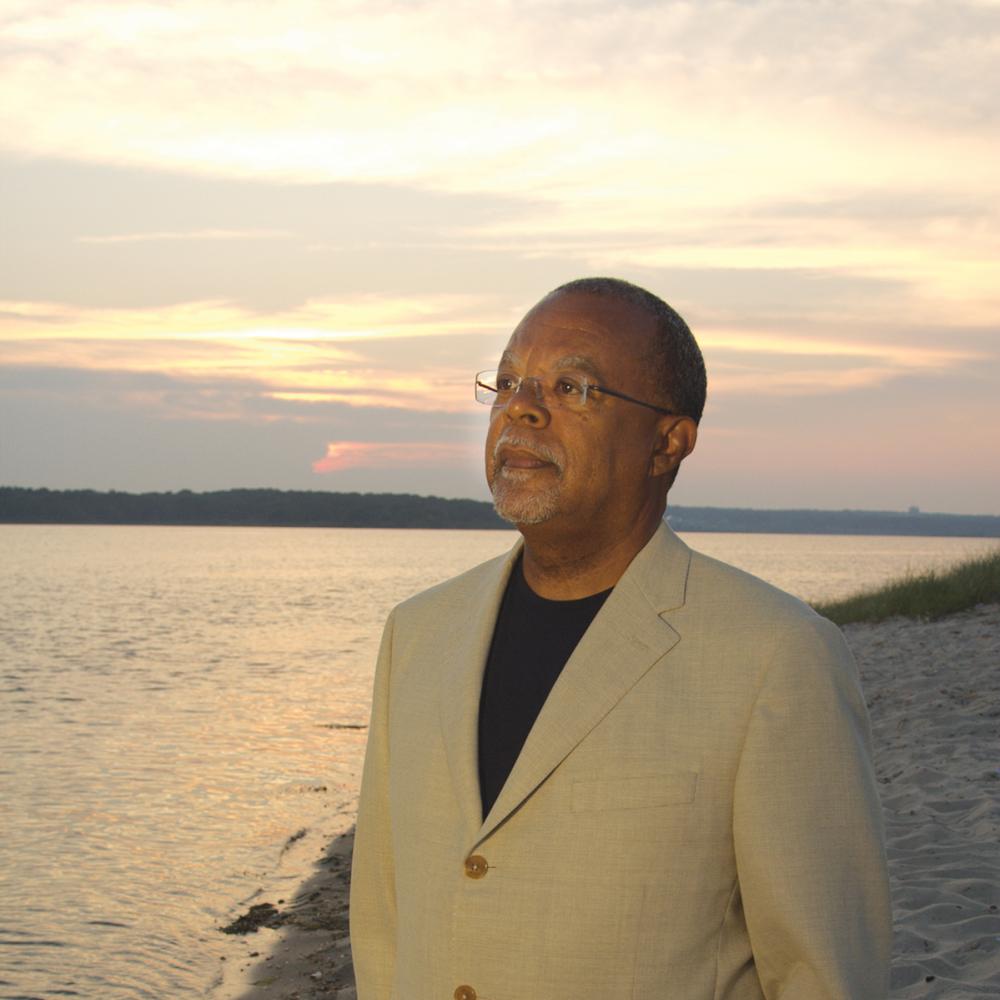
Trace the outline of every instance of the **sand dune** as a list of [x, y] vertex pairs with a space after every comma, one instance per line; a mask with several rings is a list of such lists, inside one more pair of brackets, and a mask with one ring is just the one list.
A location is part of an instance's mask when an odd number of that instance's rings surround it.
[[[1000, 606], [991, 604], [929, 624], [899, 619], [875, 625], [849, 625], [844, 632], [858, 659], [871, 712], [877, 773], [883, 800], [896, 925], [891, 1000], [966, 1000], [1000, 995]], [[329, 840], [324, 857], [286, 909], [283, 928], [243, 938], [215, 995], [220, 1000], [302, 1000], [322, 997], [355, 1000], [345, 921], [350, 832]], [[322, 831], [311, 831], [312, 846], [322, 845]]]

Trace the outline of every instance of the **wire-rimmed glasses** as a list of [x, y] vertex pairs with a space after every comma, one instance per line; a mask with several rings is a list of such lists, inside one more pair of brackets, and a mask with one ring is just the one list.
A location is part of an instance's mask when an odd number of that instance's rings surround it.
[[526, 383], [532, 383], [536, 397], [548, 405], [574, 410], [583, 410], [587, 405], [589, 394], [596, 391], [645, 407], [666, 415], [677, 415], [674, 411], [633, 397], [591, 381], [585, 376], [573, 373], [561, 373], [548, 376], [520, 376], [512, 373], [488, 370], [477, 373], [475, 377], [475, 399], [485, 405], [506, 406]]

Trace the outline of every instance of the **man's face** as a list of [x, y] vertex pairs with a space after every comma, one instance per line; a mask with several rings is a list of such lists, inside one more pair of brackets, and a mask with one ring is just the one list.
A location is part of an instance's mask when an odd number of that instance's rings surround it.
[[648, 357], [653, 335], [653, 321], [630, 304], [572, 291], [546, 298], [524, 318], [512, 335], [499, 365], [502, 374], [539, 379], [528, 383], [504, 406], [494, 406], [486, 443], [486, 472], [498, 514], [519, 526], [554, 524], [567, 533], [610, 531], [636, 517], [654, 488], [649, 465], [660, 419], [653, 410], [597, 392], [591, 393], [583, 410], [558, 405], [550, 391], [556, 375], [583, 375], [590, 381], [654, 403], [657, 395], [648, 373]]

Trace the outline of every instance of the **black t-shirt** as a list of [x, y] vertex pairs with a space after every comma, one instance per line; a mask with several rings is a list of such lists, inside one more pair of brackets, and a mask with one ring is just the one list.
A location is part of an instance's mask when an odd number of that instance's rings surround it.
[[478, 747], [479, 776], [483, 817], [487, 815], [500, 792], [551, 689], [576, 646], [610, 593], [611, 589], [581, 599], [562, 601], [543, 598], [534, 593], [525, 581], [520, 558], [512, 571], [499, 611], [483, 680], [479, 710]]

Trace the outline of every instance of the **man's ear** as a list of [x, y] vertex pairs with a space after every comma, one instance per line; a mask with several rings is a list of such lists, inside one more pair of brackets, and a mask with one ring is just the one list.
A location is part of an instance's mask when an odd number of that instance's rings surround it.
[[674, 475], [681, 462], [694, 450], [697, 441], [698, 427], [693, 419], [685, 416], [680, 417], [671, 416], [662, 418], [658, 428], [658, 436], [650, 467], [651, 476]]

